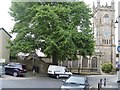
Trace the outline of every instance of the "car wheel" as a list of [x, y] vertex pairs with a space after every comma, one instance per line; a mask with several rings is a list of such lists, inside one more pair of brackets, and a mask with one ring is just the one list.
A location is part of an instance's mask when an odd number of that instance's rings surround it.
[[15, 70], [15, 72], [13, 72], [13, 76], [16, 77], [18, 76], [18, 74]]
[[25, 75], [21, 75], [24, 77], [26, 77], [26, 74], [23, 74]]
[[59, 75], [56, 75], [56, 79], [59, 79]]

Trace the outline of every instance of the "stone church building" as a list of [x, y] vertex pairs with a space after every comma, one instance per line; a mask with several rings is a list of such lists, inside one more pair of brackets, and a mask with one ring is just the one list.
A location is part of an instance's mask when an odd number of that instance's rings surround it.
[[115, 15], [115, 8], [114, 10], [115, 4], [113, 0], [111, 2], [111, 6], [109, 6], [108, 7], [107, 2], [105, 6], [101, 5], [103, 6], [100, 5], [100, 0], [97, 1], [97, 4], [96, 8], [93, 2], [93, 16], [94, 14], [93, 21], [93, 27], [96, 44], [96, 48], [95, 46], [96, 51], [96, 55], [99, 55], [101, 58], [101, 63], [109, 62], [113, 63], [114, 66], [115, 64], [116, 56], [116, 52], [115, 48], [116, 50], [115, 39], [115, 19], [114, 21]]
[[96, 44], [95, 48], [95, 52], [93, 56], [92, 57], [88, 56], [87, 56], [83, 58], [82, 56], [78, 56], [79, 60], [73, 61], [60, 62], [60, 65], [63, 65], [69, 67], [75, 67], [86, 68], [90, 68], [94, 69], [93, 68], [97, 69], [97, 71], [100, 71], [101, 64], [105, 63], [109, 63], [108, 62], [113, 64], [114, 67], [116, 63], [116, 52], [115, 48], [116, 50], [115, 39], [115, 7], [114, 9], [115, 5], [115, 4], [114, 0], [111, 1], [111, 5], [109, 6], [106, 2], [106, 5], [102, 5], [100, 4], [100, 0], [97, 0], [97, 4], [96, 6], [93, 2], [92, 12], [93, 11], [92, 25], [94, 33], [95, 42]]

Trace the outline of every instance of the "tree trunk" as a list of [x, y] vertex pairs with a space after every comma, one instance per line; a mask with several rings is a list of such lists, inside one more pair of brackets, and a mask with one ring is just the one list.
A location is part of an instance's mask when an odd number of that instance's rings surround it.
[[57, 52], [54, 51], [52, 55], [52, 64], [57, 65], [58, 65], [58, 61]]

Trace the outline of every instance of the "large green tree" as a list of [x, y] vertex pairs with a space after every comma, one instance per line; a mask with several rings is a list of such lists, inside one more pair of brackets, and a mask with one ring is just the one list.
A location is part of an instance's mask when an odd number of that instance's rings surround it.
[[16, 33], [17, 34], [15, 39], [13, 40], [11, 44], [10, 49], [16, 53], [21, 52], [28, 53], [33, 52], [37, 49], [41, 48], [44, 53], [48, 56], [52, 56], [53, 64], [57, 64], [58, 60], [65, 60], [67, 59], [76, 60], [77, 55], [78, 51], [80, 55], [84, 56], [88, 55], [92, 55], [92, 54], [94, 50], [94, 39], [92, 30], [90, 27], [90, 23], [91, 25], [90, 19], [92, 16], [90, 8], [83, 2], [46, 2], [22, 3], [23, 2], [19, 3], [14, 2], [11, 6], [10, 11], [10, 15], [14, 18], [15, 22], [16, 22], [12, 31], [12, 33]]

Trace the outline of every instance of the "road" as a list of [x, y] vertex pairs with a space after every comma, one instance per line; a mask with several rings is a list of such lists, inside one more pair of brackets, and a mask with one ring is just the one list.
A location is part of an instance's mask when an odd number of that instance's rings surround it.
[[[50, 88], [54, 89], [52, 88], [56, 89], [60, 89], [60, 86], [64, 83], [61, 81], [64, 81], [62, 80], [67, 78], [63, 78], [58, 79], [47, 77], [15, 77], [6, 75], [2, 78], [0, 78], [1, 84], [2, 82], [1, 87], [4, 88], [16, 88], [18, 90], [18, 88], [22, 88], [20, 89], [23, 90], [23, 88], [27, 88], [25, 90], [28, 88], [30, 89], [30, 88], [34, 89], [33, 88], [36, 90], [35, 88], [43, 88], [47, 89], [45, 88], [50, 89]], [[117, 86], [116, 79], [116, 75], [91, 75], [86, 77], [88, 77], [88, 80], [90, 84], [91, 85], [95, 88], [97, 88], [98, 83], [101, 78], [103, 80], [105, 77], [107, 80], [107, 86], [110, 86], [106, 88], [116, 88]], [[14, 90], [12, 89], [2, 89], [5, 90]]]
[[5, 88], [60, 88], [60, 86], [61, 86], [63, 82], [61, 81], [64, 79], [56, 79], [48, 77], [17, 77], [7, 76], [7, 78], [3, 79], [2, 82], [2, 87]]

